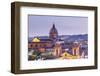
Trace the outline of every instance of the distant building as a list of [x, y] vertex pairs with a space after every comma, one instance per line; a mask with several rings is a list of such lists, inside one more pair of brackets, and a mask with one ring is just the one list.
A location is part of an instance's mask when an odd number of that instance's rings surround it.
[[56, 57], [60, 57], [62, 53], [62, 47], [60, 43], [58, 42], [56, 42], [54, 47], [53, 48], [53, 55]]
[[51, 28], [49, 33], [49, 37], [44, 39], [40, 38], [37, 37], [36, 39], [36, 37], [32, 39], [32, 41], [28, 43], [28, 48], [31, 49], [38, 49], [43, 48], [48, 49], [53, 48], [55, 44], [58, 39], [58, 32], [55, 26], [55, 24], [53, 24], [52, 28]]
[[80, 55], [80, 44], [78, 42], [74, 42], [72, 48], [72, 54], [78, 56]]
[[53, 26], [50, 31], [49, 34], [49, 38], [54, 42], [56, 42], [58, 38], [58, 32], [56, 28], [55, 29], [55, 24], [53, 24]]

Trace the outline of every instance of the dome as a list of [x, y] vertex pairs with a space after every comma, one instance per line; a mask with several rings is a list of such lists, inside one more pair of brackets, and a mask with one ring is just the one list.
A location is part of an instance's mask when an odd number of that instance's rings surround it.
[[50, 33], [53, 33], [58, 34], [56, 27], [55, 29], [55, 24], [53, 24], [52, 29], [51, 27]]
[[55, 29], [55, 24], [53, 24], [52, 28], [50, 30], [49, 35], [50, 39], [54, 39], [53, 40], [57, 39], [58, 35], [58, 32], [56, 28]]
[[40, 42], [40, 39], [38, 38], [33, 38], [32, 42]]

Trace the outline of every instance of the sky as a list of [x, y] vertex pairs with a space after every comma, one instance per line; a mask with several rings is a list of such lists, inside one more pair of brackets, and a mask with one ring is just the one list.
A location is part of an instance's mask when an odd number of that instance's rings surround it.
[[52, 16], [38, 15], [28, 15], [28, 33], [29, 37], [40, 36], [49, 36], [49, 32], [53, 25], [54, 23], [59, 35], [72, 35], [83, 34], [87, 34], [88, 32], [88, 17], [84, 17], [72, 16]]

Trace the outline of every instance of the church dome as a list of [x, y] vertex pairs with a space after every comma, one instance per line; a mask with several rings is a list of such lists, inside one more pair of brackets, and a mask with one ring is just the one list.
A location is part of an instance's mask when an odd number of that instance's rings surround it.
[[57, 39], [58, 35], [58, 32], [55, 26], [55, 25], [54, 23], [51, 29], [50, 28], [49, 37], [52, 39]]
[[51, 27], [50, 33], [53, 33], [58, 34], [58, 32], [56, 28], [55, 29], [55, 24], [53, 24], [52, 29]]

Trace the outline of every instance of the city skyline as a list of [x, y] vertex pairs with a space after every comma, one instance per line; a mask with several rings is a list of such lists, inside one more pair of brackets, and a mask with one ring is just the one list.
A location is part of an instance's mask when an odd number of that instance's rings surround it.
[[29, 15], [28, 18], [28, 30], [29, 34], [28, 32], [29, 37], [40, 36], [49, 36], [49, 32], [51, 28], [53, 25], [54, 23], [56, 28], [58, 30], [58, 34], [61, 35], [72, 35], [83, 34], [87, 34], [88, 32], [88, 17], [80, 17], [66, 16], [49, 16], [35, 15]]

